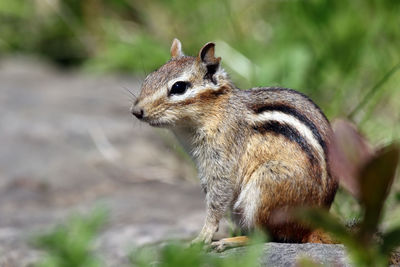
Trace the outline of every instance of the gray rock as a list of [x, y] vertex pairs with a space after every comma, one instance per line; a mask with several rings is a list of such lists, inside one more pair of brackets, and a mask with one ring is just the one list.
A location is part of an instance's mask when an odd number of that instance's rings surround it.
[[[311, 244], [313, 243], [301, 244], [275, 243], [267, 243], [262, 245], [255, 245], [256, 249], [260, 249], [259, 246], [262, 246], [262, 255], [260, 259], [260, 266], [270, 266], [283, 267], [296, 266], [296, 263], [301, 259], [309, 259], [316, 263], [334, 266], [350, 266], [345, 250], [343, 245], [323, 244]], [[245, 254], [248, 248], [244, 247], [234, 248], [226, 251], [220, 254], [220, 257], [225, 257], [236, 254]]]

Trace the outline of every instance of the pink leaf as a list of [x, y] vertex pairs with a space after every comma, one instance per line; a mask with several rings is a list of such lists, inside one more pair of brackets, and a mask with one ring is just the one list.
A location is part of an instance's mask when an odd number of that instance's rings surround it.
[[337, 119], [332, 122], [333, 134], [333, 139], [329, 147], [329, 162], [333, 175], [339, 179], [341, 185], [355, 197], [358, 199], [360, 198], [360, 192], [359, 175], [362, 168], [374, 155], [374, 150], [365, 138], [360, 134], [355, 125], [348, 121], [343, 119]]

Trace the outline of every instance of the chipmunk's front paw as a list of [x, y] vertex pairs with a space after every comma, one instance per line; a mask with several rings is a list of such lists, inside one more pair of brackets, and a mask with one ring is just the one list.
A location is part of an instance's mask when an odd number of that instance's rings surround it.
[[214, 234], [218, 229], [218, 224], [205, 224], [202, 229], [198, 236], [191, 242], [191, 245], [199, 244], [203, 245], [204, 248], [208, 249], [211, 242]]
[[193, 246], [202, 246], [206, 249], [210, 247], [209, 246], [211, 242], [213, 234], [205, 233], [200, 233], [195, 239], [191, 241], [190, 245]]
[[239, 247], [247, 245], [249, 242], [249, 238], [246, 236], [236, 236], [238, 237], [233, 237], [221, 239], [222, 240], [216, 241], [211, 243], [210, 248], [216, 252], [222, 252], [230, 248]]
[[200, 245], [207, 246], [211, 243], [211, 237], [210, 240], [206, 239], [204, 237], [200, 236], [199, 236], [197, 237], [191, 241], [190, 245], [192, 246], [196, 246]]
[[216, 252], [221, 252], [225, 251], [228, 247], [226, 243], [223, 239], [221, 240], [212, 242], [210, 245], [210, 249]]

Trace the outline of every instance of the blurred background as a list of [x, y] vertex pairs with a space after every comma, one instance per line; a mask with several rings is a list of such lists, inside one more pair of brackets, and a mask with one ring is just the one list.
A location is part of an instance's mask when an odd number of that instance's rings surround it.
[[[193, 213], [188, 220], [194, 222], [185, 232], [190, 236], [199, 230], [203, 214], [202, 196], [196, 185], [194, 167], [167, 132], [154, 130], [133, 120], [128, 113], [130, 97], [126, 89], [137, 93], [144, 77], [169, 59], [169, 49], [173, 38], [180, 38], [185, 54], [196, 55], [203, 44], [210, 41], [216, 42], [216, 53], [238, 87], [242, 89], [259, 86], [281, 86], [295, 89], [309, 95], [331, 119], [342, 117], [352, 119], [374, 146], [400, 140], [400, 2], [396, 0], [308, 0], [252, 0], [193, 1], [189, 0], [0, 0], [0, 84], [2, 151], [0, 157], [0, 211], [4, 214], [0, 218], [0, 239], [7, 241], [13, 236], [16, 242], [4, 242], [3, 252], [17, 248], [29, 249], [22, 245], [23, 235], [19, 230], [33, 231], [32, 225], [42, 226], [58, 220], [76, 207], [91, 208], [100, 200], [109, 203], [113, 219], [110, 226], [120, 223], [126, 226], [117, 235], [134, 238], [143, 237], [143, 242], [161, 240], [172, 229], [156, 224], [175, 224], [169, 213], [159, 217], [155, 215], [171, 206], [178, 207], [189, 197], [194, 200], [172, 217], [178, 218], [189, 210]], [[359, 217], [357, 203], [341, 190], [332, 210], [344, 219]], [[165, 203], [165, 209], [159, 203], [160, 192], [177, 196], [173, 203]], [[110, 231], [103, 238], [110, 247], [120, 243]], [[387, 224], [400, 222], [400, 217], [391, 213], [386, 220]], [[32, 205], [32, 213], [18, 214], [16, 210], [31, 207], [25, 203]], [[133, 207], [142, 208], [143, 219], [138, 220]], [[127, 190], [126, 197], [118, 201], [114, 197], [123, 195], [120, 190]], [[393, 201], [388, 202], [392, 212], [399, 210]], [[157, 238], [149, 237], [157, 228]], [[183, 226], [179, 225], [172, 231], [179, 232]], [[398, 178], [394, 188], [400, 189]], [[136, 222], [137, 228], [128, 228]], [[150, 228], [143, 233], [144, 225]]]
[[[1, 24], [0, 33], [0, 53], [5, 54], [34, 54], [67, 68], [71, 67], [93, 72], [123, 72], [143, 75], [155, 69], [168, 59], [171, 40], [176, 37], [182, 41], [186, 54], [195, 55], [203, 44], [209, 41], [218, 42], [217, 50], [238, 86], [244, 88], [269, 85], [277, 85], [297, 89], [311, 96], [320, 105], [330, 118], [348, 115], [377, 83], [399, 62], [400, 26], [399, 4], [397, 0], [313, 1], [262, 1], [226, 0], [217, 2], [210, 0], [201, 1], [165, 0], [141, 1], [137, 0], [31, 0], [3, 0], [0, 5]], [[376, 141], [391, 140], [400, 133], [399, 116], [399, 74], [395, 73], [379, 89], [375, 94], [369, 96], [368, 103], [356, 114], [355, 118], [367, 135]]]

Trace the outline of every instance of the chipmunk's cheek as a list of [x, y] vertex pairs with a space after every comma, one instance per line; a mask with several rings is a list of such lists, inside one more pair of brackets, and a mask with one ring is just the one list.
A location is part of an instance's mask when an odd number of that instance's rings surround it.
[[175, 115], [177, 115], [175, 111], [167, 110], [163, 113], [163, 115], [160, 119], [164, 120], [165, 121], [169, 121], [167, 122], [173, 123], [177, 120], [177, 116]]
[[147, 115], [143, 120], [153, 127], [162, 127], [166, 128], [170, 127], [174, 125], [176, 120], [176, 115], [175, 117], [174, 112], [164, 108], [157, 108], [148, 113], [148, 117]]

